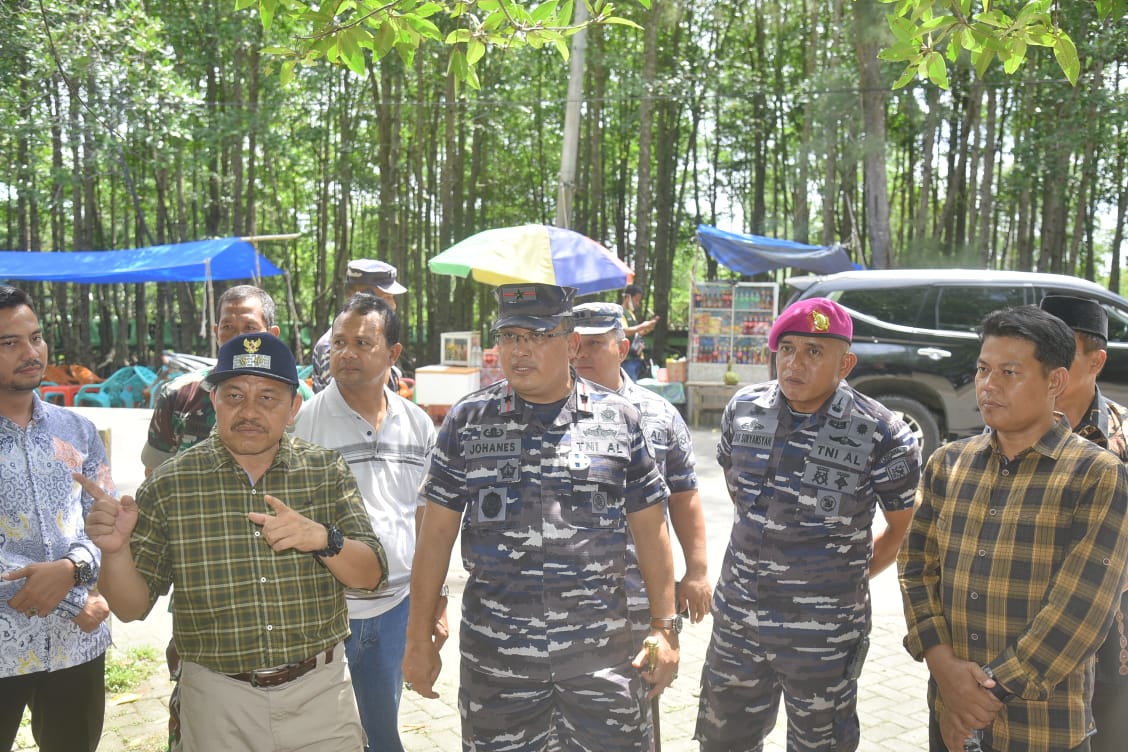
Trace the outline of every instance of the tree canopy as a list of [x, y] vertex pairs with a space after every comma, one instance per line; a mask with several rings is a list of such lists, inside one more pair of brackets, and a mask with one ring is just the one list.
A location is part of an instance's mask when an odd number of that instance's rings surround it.
[[[278, 80], [283, 57], [265, 52], [311, 34], [281, 0], [266, 30], [259, 9], [234, 10], [234, 0], [118, 2], [111, 1], [13, 0], [0, 6], [5, 41], [0, 47], [0, 248], [33, 251], [123, 248], [217, 237], [299, 233], [297, 240], [259, 243], [259, 249], [289, 274], [263, 283], [279, 302], [280, 325], [304, 356], [338, 309], [348, 259], [377, 257], [396, 265], [408, 292], [400, 298], [408, 367], [437, 361], [441, 332], [479, 328], [493, 313], [490, 291], [478, 283], [428, 273], [426, 260], [476, 231], [505, 225], [553, 222], [569, 73], [556, 44], [526, 45], [513, 55], [501, 46], [475, 60], [478, 87], [458, 86], [449, 44], [419, 43], [413, 55], [364, 53], [348, 65], [296, 65], [286, 87]], [[885, 5], [873, 0], [787, 0], [747, 3], [673, 0], [656, 4], [620, 3], [614, 14], [631, 23], [590, 26], [571, 227], [600, 241], [634, 267], [648, 307], [664, 322], [654, 352], [680, 345], [675, 332], [687, 324], [688, 278], [729, 278], [694, 243], [697, 224], [818, 244], [847, 243], [852, 260], [867, 266], [956, 266], [1057, 271], [1097, 279], [1118, 291], [1128, 199], [1128, 30], [1092, 2], [1064, 3], [1052, 11], [1077, 48], [1077, 84], [1068, 83], [1051, 48], [1028, 46], [1023, 64], [1010, 73], [998, 64], [978, 70], [966, 52], [946, 59], [947, 90], [916, 77], [893, 90], [906, 65], [877, 58], [892, 42]], [[32, 286], [61, 358], [104, 368], [156, 359], [162, 347], [200, 351], [208, 301], [203, 284], [85, 285], [46, 283]], [[439, 11], [427, 17], [447, 37], [464, 23]]]

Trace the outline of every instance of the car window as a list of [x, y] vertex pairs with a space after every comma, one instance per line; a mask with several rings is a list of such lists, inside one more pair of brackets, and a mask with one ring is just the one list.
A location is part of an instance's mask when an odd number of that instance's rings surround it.
[[971, 286], [972, 287], [940, 287], [937, 306], [938, 329], [968, 332], [976, 332], [984, 317], [992, 311], [1025, 304], [1023, 287], [1008, 288]]
[[919, 294], [923, 291], [918, 288], [897, 288], [891, 289], [851, 290], [842, 291], [837, 298], [837, 302], [854, 310], [897, 325], [913, 327], [917, 325], [922, 304], [926, 296]]
[[1128, 343], [1128, 311], [1108, 304], [1109, 303], [1102, 303], [1108, 314], [1108, 338], [1109, 342], [1113, 342]]

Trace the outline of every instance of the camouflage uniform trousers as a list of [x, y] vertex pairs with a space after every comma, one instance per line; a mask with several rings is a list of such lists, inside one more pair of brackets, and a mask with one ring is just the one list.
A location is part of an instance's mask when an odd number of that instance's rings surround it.
[[644, 681], [637, 670], [627, 662], [587, 675], [545, 683], [524, 679], [497, 677], [469, 668], [464, 663], [460, 671], [459, 709], [462, 722], [463, 752], [644, 752], [648, 750], [641, 727], [640, 698], [645, 698]]
[[859, 641], [848, 642], [844, 648], [824, 640], [821, 646], [809, 639], [804, 644], [787, 642], [786, 632], [769, 646], [763, 646], [756, 623], [738, 623], [715, 613], [713, 631], [702, 672], [700, 701], [695, 736], [703, 752], [761, 752], [765, 738], [774, 729], [781, 693], [784, 699], [788, 720], [787, 749], [791, 752], [833, 751], [853, 752], [859, 745], [860, 727], [856, 713], [857, 681], [846, 677]]

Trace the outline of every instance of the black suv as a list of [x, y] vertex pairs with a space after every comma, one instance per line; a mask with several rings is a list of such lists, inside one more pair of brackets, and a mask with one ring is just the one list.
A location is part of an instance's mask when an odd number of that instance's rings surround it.
[[983, 429], [974, 394], [974, 378], [979, 349], [977, 328], [986, 313], [1005, 307], [1037, 303], [1048, 294], [1066, 294], [1100, 301], [1109, 314], [1108, 360], [1099, 381], [1103, 393], [1120, 404], [1128, 404], [1128, 301], [1096, 284], [1074, 277], [1051, 274], [1003, 271], [920, 269], [856, 271], [824, 276], [792, 277], [787, 283], [796, 290], [787, 304], [810, 297], [829, 297], [850, 310], [854, 320], [854, 350], [859, 360], [848, 381], [854, 388], [877, 399], [905, 419], [921, 441], [924, 458], [945, 438], [973, 435]]

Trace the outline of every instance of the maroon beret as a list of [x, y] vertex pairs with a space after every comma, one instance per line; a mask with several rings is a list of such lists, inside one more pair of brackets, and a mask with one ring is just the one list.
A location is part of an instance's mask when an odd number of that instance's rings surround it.
[[809, 298], [795, 303], [786, 309], [775, 321], [770, 331], [768, 344], [771, 351], [777, 352], [779, 340], [783, 335], [792, 334], [809, 337], [834, 337], [851, 343], [853, 330], [852, 319], [844, 308], [835, 302], [826, 298]]

